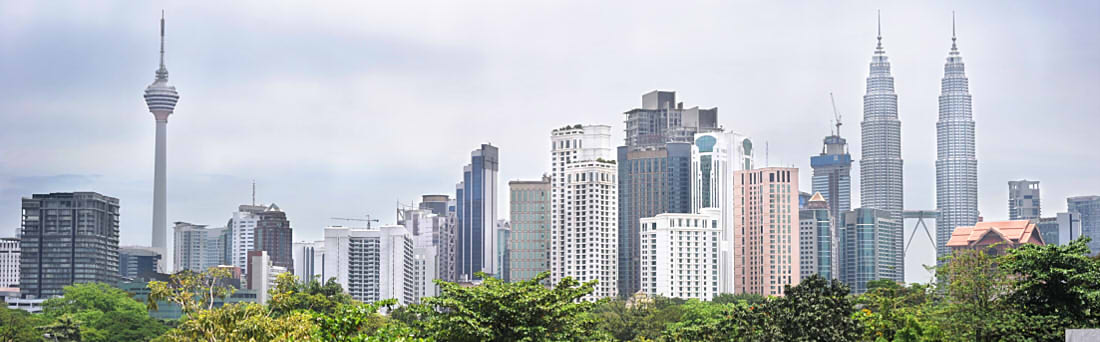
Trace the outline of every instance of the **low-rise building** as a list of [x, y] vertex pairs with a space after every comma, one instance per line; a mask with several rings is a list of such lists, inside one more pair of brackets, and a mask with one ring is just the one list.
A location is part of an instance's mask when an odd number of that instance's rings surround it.
[[1010, 220], [1006, 221], [978, 222], [975, 226], [961, 226], [956, 228], [946, 246], [954, 251], [963, 250], [986, 250], [993, 254], [1001, 255], [1008, 249], [1017, 247], [1024, 244], [1034, 244], [1041, 245], [1045, 244], [1035, 222], [1031, 220]]

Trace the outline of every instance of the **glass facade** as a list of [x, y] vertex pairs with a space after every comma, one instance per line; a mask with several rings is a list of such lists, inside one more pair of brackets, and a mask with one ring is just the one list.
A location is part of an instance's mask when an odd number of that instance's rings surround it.
[[866, 292], [866, 283], [871, 280], [888, 279], [900, 282], [904, 281], [902, 252], [898, 249], [903, 239], [901, 222], [892, 218], [888, 211], [860, 208], [844, 213], [838, 234], [840, 245], [839, 279], [849, 285], [855, 294]]
[[45, 298], [62, 295], [62, 287], [76, 283], [101, 282], [112, 284], [119, 282], [119, 199], [92, 192], [35, 194], [30, 198], [22, 198], [21, 255], [20, 279], [21, 295]]

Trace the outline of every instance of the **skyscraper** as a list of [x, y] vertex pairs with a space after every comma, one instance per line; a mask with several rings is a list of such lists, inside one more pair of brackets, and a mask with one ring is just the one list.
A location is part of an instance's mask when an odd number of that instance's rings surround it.
[[20, 238], [0, 238], [0, 288], [8, 288], [19, 284], [20, 278]]
[[463, 170], [463, 181], [459, 183], [456, 193], [458, 216], [456, 271], [459, 280], [472, 280], [477, 278], [475, 274], [481, 272], [492, 275], [499, 275], [503, 270], [497, 261], [499, 252], [496, 247], [498, 239], [495, 225], [497, 218], [497, 194], [499, 163], [499, 149], [489, 144], [483, 144], [471, 153], [471, 163], [466, 165]]
[[[1067, 212], [1076, 214], [1081, 235], [1090, 237], [1092, 239], [1088, 244], [1090, 250], [1092, 254], [1100, 253], [1100, 196], [1093, 195], [1091, 196], [1079, 196], [1067, 198]], [[1064, 225], [1067, 231], [1065, 235], [1069, 235], [1072, 227], [1072, 223]], [[1061, 225], [1062, 215], [1059, 215], [1060, 227]], [[1072, 222], [1071, 219], [1066, 222]]]
[[827, 279], [838, 278], [838, 252], [837, 219], [831, 215], [831, 209], [823, 196], [819, 193], [815, 193], [808, 202], [805, 209], [799, 209], [800, 277], [804, 279], [814, 274], [818, 274]]
[[903, 162], [901, 156], [901, 133], [897, 107], [897, 95], [894, 89], [894, 81], [890, 70], [891, 66], [882, 44], [881, 25], [879, 26], [878, 42], [870, 64], [870, 73], [866, 80], [866, 93], [863, 98], [864, 104], [864, 113], [861, 130], [860, 190], [862, 207], [886, 210], [893, 217], [900, 221], [902, 217], [903, 205]]
[[293, 273], [298, 278], [301, 283], [307, 283], [312, 280], [316, 280], [322, 284], [328, 280], [328, 275], [324, 273], [325, 256], [324, 249], [324, 239], [317, 241], [304, 241], [296, 242], [292, 245], [294, 265]]
[[550, 260], [551, 282], [555, 283], [567, 276], [583, 282], [595, 279], [599, 281], [594, 292], [584, 299], [594, 299], [617, 295], [618, 267], [618, 200], [615, 163], [612, 159], [610, 125], [574, 125], [553, 130], [551, 134], [551, 201]]
[[549, 271], [550, 233], [551, 181], [549, 176], [544, 176], [540, 181], [510, 181], [510, 212], [511, 230], [509, 242], [510, 281], [521, 281], [528, 280], [543, 272]]
[[258, 223], [259, 219], [257, 214], [266, 210], [266, 206], [248, 205], [240, 205], [230, 220], [227, 225], [232, 234], [231, 241], [231, 261], [233, 266], [239, 267], [242, 271], [247, 272], [248, 262], [248, 252], [254, 250], [255, 242], [255, 229]]
[[844, 213], [838, 226], [839, 254], [840, 258], [837, 278], [844, 282], [851, 288], [853, 293], [864, 293], [867, 289], [867, 282], [872, 280], [887, 279], [899, 282], [904, 281], [903, 259], [902, 234], [903, 225], [901, 220], [895, 219], [885, 210], [858, 208]]
[[839, 132], [840, 124], [837, 124], [837, 130], [834, 134], [824, 138], [824, 144], [821, 154], [811, 157], [811, 167], [813, 171], [812, 182], [812, 192], [821, 194], [829, 207], [830, 215], [835, 218], [839, 217], [840, 213], [850, 210], [851, 206], [851, 170], [852, 160], [847, 148], [846, 139], [842, 138]]
[[209, 228], [203, 225], [197, 225], [185, 222], [175, 222], [174, 231], [174, 271], [190, 270], [197, 272], [203, 272], [209, 268], [221, 265], [232, 265], [232, 238], [230, 229], [225, 227]]
[[682, 103], [676, 102], [676, 92], [656, 90], [642, 95], [642, 106], [625, 112], [625, 143], [617, 149], [619, 205], [619, 246], [618, 250], [619, 280], [619, 293], [625, 297], [640, 290], [640, 231], [639, 218], [652, 217], [662, 213], [691, 213], [691, 146], [695, 133], [720, 131], [717, 122], [717, 108], [703, 109], [695, 107], [685, 109]]
[[785, 285], [797, 285], [800, 280], [800, 255], [798, 195], [798, 168], [768, 167], [758, 169], [738, 171], [734, 175], [734, 201], [740, 214], [734, 240], [739, 243], [734, 250], [735, 288], [737, 293], [753, 293], [763, 295], [782, 296]]
[[[1009, 181], [1009, 198], [1008, 202], [1009, 208], [1009, 216], [1010, 220], [1014, 220], [1037, 219], [1041, 218], [1041, 209], [1039, 181], [1018, 180], [1020, 181]], [[1042, 231], [1041, 225], [1040, 230]]]
[[180, 96], [174, 86], [168, 85], [168, 73], [164, 61], [164, 41], [165, 21], [162, 13], [160, 25], [160, 64], [156, 74], [155, 81], [145, 89], [144, 98], [150, 111], [154, 115], [156, 124], [155, 147], [154, 202], [153, 208], [152, 237], [152, 247], [163, 255], [167, 252], [166, 180], [166, 127], [168, 118], [173, 112]]
[[953, 22], [952, 45], [946, 61], [939, 99], [939, 118], [937, 122], [936, 199], [939, 215], [936, 220], [937, 230], [937, 257], [950, 255], [950, 250], [946, 245], [956, 228], [962, 226], [974, 226], [978, 221], [978, 186], [977, 161], [975, 153], [975, 123], [972, 116], [971, 96], [968, 89], [968, 80], [964, 71], [964, 65], [956, 45]]
[[294, 267], [292, 249], [292, 228], [285, 212], [280, 209], [277, 205], [273, 203], [263, 211], [256, 214], [257, 220], [254, 230], [254, 245], [253, 250], [262, 250], [268, 252], [272, 263], [275, 266], [282, 267], [292, 272]]
[[722, 292], [720, 283], [727, 277], [720, 266], [724, 253], [717, 246], [721, 240], [720, 208], [703, 208], [699, 213], [687, 214], [660, 214], [654, 217], [641, 219], [641, 249], [642, 267], [640, 271], [642, 290], [645, 294], [652, 296], [658, 295], [675, 298], [688, 299], [710, 300]]
[[100, 282], [111, 284], [117, 283], [119, 279], [119, 199], [92, 192], [35, 194], [30, 198], [22, 198], [22, 215], [20, 285], [22, 297], [48, 298], [63, 295], [62, 287], [77, 283]]
[[715, 131], [715, 132], [696, 133], [691, 155], [692, 161], [691, 183], [692, 213], [699, 213], [706, 208], [714, 208], [720, 214], [718, 227], [720, 232], [719, 271], [721, 278], [719, 282], [719, 293], [734, 293], [733, 265], [734, 231], [737, 227], [736, 214], [733, 192], [734, 171], [749, 170], [753, 168], [752, 151], [752, 142], [739, 133]]
[[368, 303], [391, 298], [397, 299], [400, 304], [405, 305], [415, 302], [416, 287], [415, 283], [413, 242], [410, 233], [402, 226], [393, 225], [370, 229], [338, 227], [326, 227], [324, 233], [324, 247], [326, 261], [323, 272], [327, 275], [335, 278], [354, 299]]

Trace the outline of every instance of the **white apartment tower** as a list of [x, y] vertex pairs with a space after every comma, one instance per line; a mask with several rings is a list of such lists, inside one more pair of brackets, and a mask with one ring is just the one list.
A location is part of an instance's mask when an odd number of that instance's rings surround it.
[[598, 280], [595, 290], [586, 300], [617, 296], [618, 218], [617, 169], [610, 139], [610, 125], [573, 125], [554, 130], [551, 136], [551, 239], [550, 259], [551, 281], [555, 283], [568, 276], [582, 282]]
[[641, 288], [644, 293], [651, 296], [658, 295], [675, 298], [709, 300], [721, 293], [721, 282], [727, 277], [720, 266], [725, 253], [720, 248], [722, 229], [720, 222], [720, 209], [707, 208], [696, 214], [680, 214], [672, 213], [660, 214], [655, 217], [640, 219], [641, 231], [640, 243], [641, 247]]
[[721, 258], [719, 264], [720, 274], [724, 277], [720, 280], [719, 293], [734, 293], [733, 265], [734, 231], [737, 222], [735, 218], [735, 205], [733, 193], [733, 176], [735, 171], [752, 169], [752, 143], [746, 136], [732, 132], [719, 131], [695, 134], [694, 143], [691, 147], [691, 178], [692, 212], [699, 213], [705, 208], [715, 208], [719, 214], [720, 237], [719, 241]]
[[0, 288], [8, 288], [20, 283], [20, 238], [0, 238]]
[[292, 248], [292, 255], [294, 263], [293, 270], [294, 273], [301, 283], [307, 283], [316, 278], [317, 281], [322, 284], [328, 280], [327, 276], [324, 272], [325, 257], [324, 250], [324, 240], [310, 242], [306, 241], [293, 243]]
[[240, 205], [238, 211], [234, 212], [228, 226], [232, 233], [231, 252], [231, 264], [240, 268], [246, 273], [248, 262], [248, 252], [254, 250], [255, 236], [255, 228], [260, 218], [256, 215], [264, 211], [267, 207], [252, 205]]
[[951, 50], [946, 60], [939, 99], [939, 117], [937, 123], [936, 200], [939, 215], [936, 220], [937, 257], [949, 256], [950, 248], [945, 246], [955, 229], [961, 226], [974, 226], [978, 221], [978, 183], [977, 162], [975, 148], [975, 124], [972, 113], [972, 101], [963, 61], [957, 48], [953, 21]]
[[394, 297], [402, 306], [416, 302], [415, 267], [414, 249], [412, 235], [402, 226], [390, 225], [373, 229], [338, 227], [326, 227], [324, 233], [325, 257], [324, 272], [337, 280], [354, 299], [369, 303]]
[[200, 225], [184, 222], [175, 222], [174, 229], [174, 260], [173, 264], [175, 271], [189, 270], [201, 273], [211, 267], [229, 264], [230, 259], [231, 237], [226, 227], [214, 228], [208, 228], [204, 225]]

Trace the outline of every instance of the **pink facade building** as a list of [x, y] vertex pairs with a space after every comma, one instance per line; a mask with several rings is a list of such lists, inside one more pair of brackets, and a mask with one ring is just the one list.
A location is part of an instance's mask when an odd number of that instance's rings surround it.
[[783, 285], [798, 285], [800, 270], [799, 250], [798, 168], [770, 167], [735, 172], [733, 186], [736, 219], [734, 261], [735, 292], [783, 296]]

